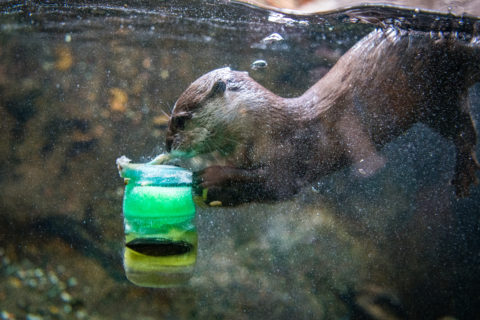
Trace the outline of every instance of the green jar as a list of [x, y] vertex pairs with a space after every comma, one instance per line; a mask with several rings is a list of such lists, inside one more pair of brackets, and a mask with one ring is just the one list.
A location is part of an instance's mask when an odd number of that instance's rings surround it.
[[194, 223], [195, 215], [195, 208], [192, 196], [192, 172], [179, 167], [163, 165], [131, 164], [127, 158], [123, 157], [116, 160], [121, 175], [125, 181], [125, 189], [123, 203], [125, 237], [124, 266], [127, 278], [136, 285], [150, 287], [169, 287], [184, 284], [192, 276], [197, 254], [197, 231]]

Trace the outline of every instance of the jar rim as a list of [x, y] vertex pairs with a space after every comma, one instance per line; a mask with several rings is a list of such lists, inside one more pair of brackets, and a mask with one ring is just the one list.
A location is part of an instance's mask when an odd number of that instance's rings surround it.
[[172, 186], [183, 186], [192, 184], [192, 172], [186, 169], [177, 166], [169, 165], [143, 164], [139, 163], [131, 163], [129, 159], [125, 157], [117, 158], [117, 166], [121, 177], [123, 177], [128, 184], [132, 183], [140, 185]]

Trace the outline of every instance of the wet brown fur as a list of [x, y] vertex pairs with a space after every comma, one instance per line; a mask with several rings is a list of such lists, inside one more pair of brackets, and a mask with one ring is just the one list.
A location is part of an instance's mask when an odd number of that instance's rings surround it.
[[446, 38], [433, 38], [422, 32], [401, 32], [394, 29], [373, 31], [347, 52], [326, 75], [300, 97], [287, 99], [277, 96], [260, 85], [243, 72], [233, 71], [227, 68], [212, 71], [197, 79], [179, 98], [174, 108], [167, 133], [167, 149], [190, 156], [219, 150], [224, 162], [207, 168], [199, 173], [201, 186], [209, 189], [209, 196], [226, 204], [257, 200], [281, 199], [296, 193], [302, 186], [347, 165], [352, 165], [359, 175], [368, 176], [384, 165], [384, 159], [376, 152], [379, 148], [407, 130], [415, 123], [422, 122], [454, 142], [457, 151], [455, 174], [452, 181], [458, 196], [468, 196], [470, 185], [477, 182], [476, 171], [480, 168], [475, 154], [476, 134], [469, 110], [468, 88], [480, 79], [480, 44], [475, 39], [469, 42]]

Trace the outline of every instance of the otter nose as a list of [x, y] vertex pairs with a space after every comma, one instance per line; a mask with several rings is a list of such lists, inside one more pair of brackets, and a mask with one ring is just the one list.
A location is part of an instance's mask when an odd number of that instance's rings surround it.
[[169, 152], [171, 151], [172, 146], [173, 142], [173, 138], [169, 136], [167, 136], [166, 139], [166, 151]]

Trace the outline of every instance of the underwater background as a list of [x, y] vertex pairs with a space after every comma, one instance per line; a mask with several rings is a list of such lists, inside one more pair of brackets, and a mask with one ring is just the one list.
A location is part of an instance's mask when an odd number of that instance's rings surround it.
[[[380, 151], [387, 158], [387, 166], [371, 179], [356, 178], [348, 168], [324, 178], [291, 199], [277, 203], [252, 203], [233, 208], [197, 208], [198, 256], [196, 271], [188, 286], [168, 289], [140, 288], [126, 281], [122, 263], [124, 236], [122, 210], [123, 184], [115, 165], [115, 159], [125, 154], [136, 162], [146, 162], [163, 151], [168, 115], [178, 97], [194, 79], [209, 71], [224, 66], [249, 72], [250, 76], [278, 95], [289, 97], [298, 96], [322, 77], [344, 52], [381, 23], [440, 32], [478, 33], [479, 21], [473, 17], [385, 7], [340, 11], [322, 15], [297, 16], [264, 10], [236, 2], [175, 0], [171, 1], [111, 1], [100, 4], [88, 0], [69, 3], [9, 1], [0, 4], [0, 246], [0, 319], [358, 319], [358, 307], [368, 300], [385, 306], [384, 316], [371, 319], [478, 319], [480, 314], [480, 186], [472, 187], [470, 197], [458, 200], [449, 181], [453, 175], [455, 156], [454, 146], [425, 126], [417, 125]], [[475, 125], [480, 119], [480, 84], [476, 84], [469, 92]], [[274, 32], [280, 34], [283, 40], [263, 41]]]

